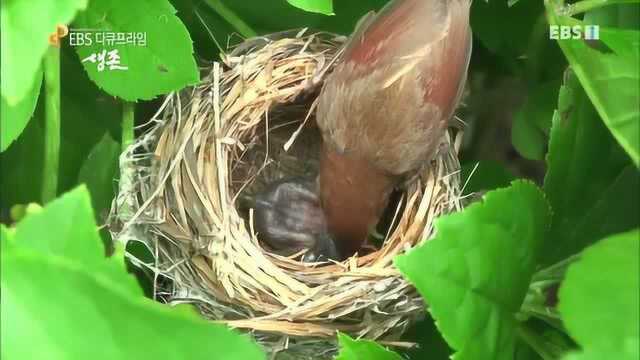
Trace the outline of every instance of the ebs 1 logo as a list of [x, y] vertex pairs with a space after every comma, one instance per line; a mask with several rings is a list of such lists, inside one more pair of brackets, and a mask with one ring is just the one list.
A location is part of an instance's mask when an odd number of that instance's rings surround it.
[[573, 26], [563, 25], [550, 25], [549, 29], [549, 33], [550, 39], [559, 40], [576, 39], [595, 40], [599, 39], [599, 25], [577, 25]]

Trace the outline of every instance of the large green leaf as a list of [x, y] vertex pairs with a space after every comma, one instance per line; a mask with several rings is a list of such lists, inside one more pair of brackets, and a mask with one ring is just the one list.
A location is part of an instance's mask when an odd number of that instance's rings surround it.
[[637, 200], [640, 196], [640, 175], [600, 119], [577, 79], [571, 73], [567, 73], [566, 82], [560, 90], [557, 110], [554, 115], [547, 160], [548, 168], [544, 183], [544, 188], [554, 211], [552, 230], [546, 244], [544, 263], [551, 264], [577, 252], [589, 244], [609, 234], [624, 231], [636, 226], [640, 213], [640, 206]]
[[532, 183], [516, 180], [510, 187], [489, 192], [485, 196], [483, 201], [471, 205], [462, 212], [440, 218], [436, 223], [436, 237], [405, 255], [397, 257], [395, 263], [402, 273], [413, 283], [424, 298], [444, 338], [456, 352], [454, 359], [513, 359], [516, 343], [516, 322], [515, 315], [519, 310], [526, 293], [550, 219], [550, 209], [541, 191]]
[[165, 359], [212, 359], [247, 360], [264, 358], [259, 348], [246, 337], [237, 334], [221, 325], [208, 323], [184, 312], [175, 311], [141, 296], [134, 297], [124, 291], [103, 275], [68, 260], [20, 249], [2, 252], [2, 324], [3, 344], [1, 352], [2, 358], [13, 359]]
[[0, 98], [1, 103], [0, 126], [0, 152], [5, 151], [14, 140], [17, 139], [27, 125], [33, 114], [34, 113], [41, 87], [43, 75], [42, 71], [38, 70], [31, 88], [25, 97], [21, 99], [18, 103], [12, 106], [6, 101], [4, 97]]
[[[142, 99], [148, 100], [165, 93], [196, 83], [199, 79], [199, 73], [194, 59], [192, 42], [184, 25], [175, 15], [175, 10], [167, 0], [141, 0], [133, 2], [122, 0], [105, 0], [101, 1], [92, 1], [86, 11], [79, 14], [73, 25], [82, 28], [88, 28], [111, 33], [146, 33], [146, 45], [120, 44], [109, 45], [96, 42], [95, 32], [92, 45], [86, 46], [77, 46], [77, 52], [81, 59], [86, 60], [92, 55], [118, 50], [120, 66], [127, 67], [126, 70], [111, 70], [107, 64], [101, 72], [98, 68], [99, 62], [96, 55], [95, 62], [85, 61], [84, 66], [91, 79], [108, 93], [130, 101]], [[108, 62], [109, 55], [105, 55]]]
[[611, 236], [586, 249], [581, 256], [580, 260], [570, 266], [559, 292], [559, 309], [565, 326], [570, 334], [584, 349], [583, 353], [570, 355], [567, 359], [638, 359], [640, 355], [640, 270], [640, 231], [636, 229], [628, 232]]
[[48, 204], [43, 210], [28, 214], [19, 224], [15, 231], [14, 240], [20, 247], [48, 255], [71, 259], [75, 262], [83, 265], [95, 272], [101, 272], [105, 276], [110, 276], [115, 284], [135, 295], [142, 295], [141, 290], [133, 277], [128, 275], [124, 270], [124, 264], [122, 260], [115, 257], [105, 260], [105, 250], [94, 219], [89, 195], [85, 187], [81, 187], [64, 195]]
[[71, 258], [77, 261], [92, 264], [104, 260], [105, 253], [99, 238], [97, 228], [93, 216], [90, 198], [85, 187], [78, 189], [68, 193], [53, 201], [41, 211], [30, 214], [21, 221], [16, 229], [15, 240], [23, 247], [47, 254]]
[[114, 194], [115, 182], [115, 177], [118, 171], [118, 158], [120, 154], [121, 147], [119, 143], [113, 140], [107, 132], [100, 142], [94, 148], [91, 152], [80, 170], [79, 179], [80, 183], [85, 183], [91, 194], [91, 198], [94, 210], [100, 214], [100, 213], [109, 209]]
[[403, 358], [400, 355], [387, 349], [373, 341], [367, 340], [355, 340], [343, 333], [339, 333], [338, 338], [340, 346], [340, 351], [335, 360], [400, 360]]
[[[598, 49], [581, 39], [557, 40], [560, 46], [597, 111], [609, 129], [637, 166], [640, 164], [640, 110], [637, 105], [640, 101], [640, 31], [601, 27], [599, 31], [600, 40], [609, 48], [605, 50]], [[547, 1], [547, 15], [550, 24], [563, 26], [584, 25], [579, 21], [556, 13], [558, 7], [555, 1]]]
[[333, 10], [333, 0], [287, 0], [288, 3], [303, 10], [310, 12], [318, 13], [326, 15], [334, 15]]
[[3, 345], [1, 351], [2, 358], [23, 359], [114, 359], [125, 358], [148, 359], [181, 359], [187, 357], [191, 359], [260, 359], [264, 356], [255, 344], [221, 325], [211, 324], [184, 312], [177, 312], [143, 297], [133, 277], [126, 273], [121, 258], [106, 259], [93, 217], [88, 192], [82, 186], [52, 202], [39, 212], [29, 215], [17, 225], [11, 246], [4, 245], [1, 256], [2, 276], [0, 283], [3, 296], [1, 300]]
[[27, 95], [32, 88], [36, 78], [41, 59], [49, 46], [49, 35], [55, 32], [57, 24], [68, 24], [79, 10], [85, 8], [88, 0], [39, 0], [21, 1], [1, 1], [0, 23], [1, 61], [1, 93], [10, 106], [14, 106]]

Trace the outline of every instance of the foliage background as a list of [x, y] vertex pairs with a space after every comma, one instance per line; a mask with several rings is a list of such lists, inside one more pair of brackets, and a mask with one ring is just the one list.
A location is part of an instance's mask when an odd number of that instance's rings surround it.
[[[640, 5], [633, 0], [563, 2], [530, 0], [508, 1], [473, 1], [471, 22], [475, 38], [466, 99], [459, 116], [468, 123], [462, 157], [466, 193], [484, 200], [438, 222], [438, 238], [396, 260], [399, 268], [424, 296], [431, 313], [405, 335], [421, 345], [402, 354], [414, 359], [475, 359], [638, 358], [639, 332], [638, 226], [639, 222], [640, 94]], [[143, 273], [128, 276], [122, 253], [95, 226], [103, 223], [116, 185], [118, 154], [134, 135], [132, 125], [144, 123], [157, 109], [160, 95], [198, 81], [198, 68], [218, 59], [219, 52], [247, 37], [301, 27], [349, 34], [362, 14], [382, 7], [386, 1], [272, 0], [249, 2], [218, 0], [150, 0], [131, 2], [120, 0], [15, 0], [2, 2], [2, 104], [0, 154], [2, 245], [2, 358], [86, 358], [88, 354], [102, 358], [210, 358], [212, 354], [228, 359], [263, 358], [263, 352], [245, 336], [202, 321], [188, 309], [169, 309], [143, 296], [143, 288], [149, 296], [150, 279]], [[74, 27], [148, 32], [147, 48], [118, 48], [132, 70], [125, 73], [101, 72], [79, 61], [100, 47], [72, 48], [66, 40], [59, 51], [48, 46], [47, 37], [61, 23]], [[374, 343], [354, 340], [340, 333], [340, 359], [398, 359], [399, 355]], [[549, 25], [599, 24], [601, 41], [549, 40]], [[113, 256], [105, 259], [103, 242]], [[32, 203], [49, 203], [44, 209]]]

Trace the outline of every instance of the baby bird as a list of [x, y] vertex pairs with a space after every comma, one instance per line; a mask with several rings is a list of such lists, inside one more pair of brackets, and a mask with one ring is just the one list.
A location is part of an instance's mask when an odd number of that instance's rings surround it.
[[281, 179], [271, 184], [263, 191], [256, 195], [253, 203], [255, 223], [255, 228], [258, 233], [259, 238], [277, 253], [287, 256], [302, 250], [307, 250], [302, 259], [305, 262], [314, 262], [340, 259], [333, 237], [328, 233], [326, 220], [318, 199], [316, 181], [302, 178]]

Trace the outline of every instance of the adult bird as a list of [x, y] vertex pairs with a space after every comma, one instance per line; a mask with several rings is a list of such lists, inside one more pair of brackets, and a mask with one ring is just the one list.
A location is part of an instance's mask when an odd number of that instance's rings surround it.
[[371, 14], [362, 19], [343, 52], [340, 62], [326, 80], [320, 94], [316, 119], [323, 138], [319, 177], [319, 198], [330, 231], [343, 258], [358, 251], [371, 230], [375, 227], [393, 189], [405, 178], [415, 173], [434, 157], [463, 92], [471, 51], [471, 31], [469, 23], [470, 0], [396, 0], [389, 3], [377, 14]]
[[256, 228], [263, 241], [284, 255], [308, 248], [305, 260], [342, 259], [358, 252], [369, 233], [376, 225], [392, 191], [405, 177], [413, 174], [433, 158], [463, 91], [471, 50], [471, 33], [469, 23], [469, 0], [393, 0], [376, 15], [371, 13], [361, 20], [332, 73], [328, 76], [320, 93], [316, 118], [323, 140], [318, 180], [284, 180], [271, 186], [256, 198]]

